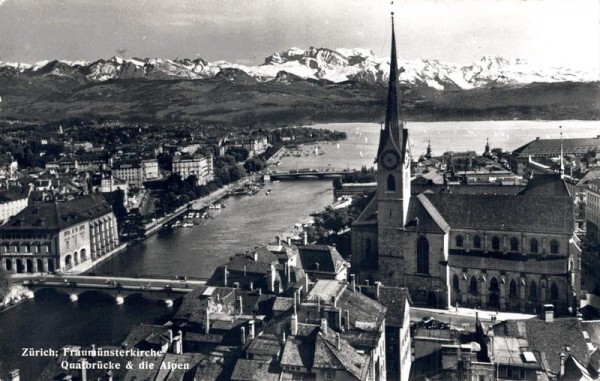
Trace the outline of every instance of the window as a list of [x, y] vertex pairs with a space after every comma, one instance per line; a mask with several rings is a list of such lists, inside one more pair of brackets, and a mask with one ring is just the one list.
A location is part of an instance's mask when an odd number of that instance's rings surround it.
[[496, 236], [495, 235], [492, 239], [492, 249], [496, 251], [498, 251], [500, 248], [500, 239]]
[[511, 280], [509, 287], [509, 296], [515, 298], [513, 297], [517, 297], [517, 289], [516, 282], [513, 280]]
[[534, 300], [537, 299], [537, 286], [534, 280], [530, 284], [529, 297]]
[[496, 278], [494, 277], [493, 277], [490, 282], [490, 290], [496, 292], [500, 291], [499, 290], [499, 284]]
[[510, 239], [510, 245], [511, 251], [515, 252], [519, 250], [519, 243], [517, 238], [514, 237]]
[[393, 192], [397, 191], [396, 190], [396, 184], [394, 176], [391, 173], [387, 178], [387, 190]]
[[534, 238], [530, 240], [530, 249], [531, 253], [538, 253], [538, 243], [537, 239]]
[[470, 280], [469, 292], [476, 294], [478, 293], [477, 280], [475, 276], [472, 276]]
[[456, 247], [463, 247], [464, 242], [463, 237], [462, 235], [458, 235], [457, 237], [456, 235]]
[[455, 290], [459, 290], [459, 277], [455, 274], [453, 277], [453, 282], [452, 282], [454, 291]]
[[481, 240], [480, 236], [476, 235], [475, 235], [473, 239], [473, 247], [479, 249], [481, 248]]
[[554, 300], [558, 299], [558, 288], [556, 284], [554, 283], [552, 283], [550, 289], [550, 299]]
[[550, 252], [553, 254], [558, 254], [559, 252], [559, 245], [558, 241], [554, 240], [553, 239], [550, 243]]
[[417, 242], [417, 273], [429, 274], [429, 247], [428, 240], [424, 236], [420, 236]]

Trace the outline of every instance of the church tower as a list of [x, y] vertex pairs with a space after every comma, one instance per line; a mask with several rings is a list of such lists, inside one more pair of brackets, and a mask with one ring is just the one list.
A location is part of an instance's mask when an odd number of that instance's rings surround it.
[[398, 90], [398, 71], [394, 25], [394, 18], [392, 12], [392, 41], [390, 67], [385, 124], [380, 132], [380, 138], [376, 161], [377, 165], [377, 191], [378, 213], [377, 217], [378, 229], [378, 244], [379, 270], [380, 274], [383, 266], [391, 265], [396, 269], [394, 278], [403, 273], [400, 249], [398, 244], [405, 226], [411, 193], [410, 186], [410, 166], [411, 162], [408, 141], [408, 130], [404, 128], [400, 112]]

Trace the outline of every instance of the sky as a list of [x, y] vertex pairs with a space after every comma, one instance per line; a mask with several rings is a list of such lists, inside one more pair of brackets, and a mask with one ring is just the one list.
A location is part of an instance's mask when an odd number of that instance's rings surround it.
[[600, 0], [395, 0], [392, 5], [390, 0], [0, 0], [0, 61], [30, 63], [48, 59], [85, 60], [89, 61], [116, 56], [124, 57], [203, 58], [210, 61], [223, 60], [245, 64], [261, 64], [268, 55], [294, 47], [367, 48], [379, 55], [389, 55], [390, 31], [390, 10], [395, 12], [398, 52], [400, 59], [434, 59], [466, 65], [488, 55], [497, 55], [510, 59], [520, 58], [544, 65], [596, 71], [600, 68]]

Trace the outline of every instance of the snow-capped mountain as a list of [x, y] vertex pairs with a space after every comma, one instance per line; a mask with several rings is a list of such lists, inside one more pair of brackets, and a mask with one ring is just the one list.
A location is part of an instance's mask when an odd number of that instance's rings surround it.
[[[311, 47], [307, 50], [293, 48], [267, 57], [263, 64], [254, 66], [241, 65], [224, 61], [209, 62], [202, 59], [163, 59], [157, 58], [147, 59], [113, 57], [107, 60], [99, 60], [94, 62], [74, 61], [43, 61], [32, 65], [19, 63], [0, 63], [0, 75], [7, 74], [26, 76], [55, 76], [72, 77], [79, 80], [97, 82], [112, 79], [201, 79], [226, 77], [230, 80], [235, 80], [231, 72], [242, 71], [260, 82], [271, 81], [282, 82], [282, 72], [291, 74], [295, 78], [341, 82], [350, 80], [371, 83], [386, 82], [389, 71], [389, 58], [375, 55], [372, 51], [365, 49], [332, 49]], [[459, 89], [468, 89], [492, 86], [517, 85], [538, 82], [587, 82], [600, 80], [600, 73], [586, 73], [565, 68], [538, 67], [523, 60], [510, 61], [500, 57], [487, 56], [478, 61], [465, 66], [432, 60], [399, 60], [399, 65], [402, 69], [400, 81], [410, 85], [431, 87], [438, 90]]]

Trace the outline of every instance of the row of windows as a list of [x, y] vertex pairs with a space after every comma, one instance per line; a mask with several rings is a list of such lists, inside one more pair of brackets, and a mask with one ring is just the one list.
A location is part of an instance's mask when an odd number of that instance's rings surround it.
[[[539, 253], [539, 241], [535, 238], [529, 239], [529, 251], [532, 253]], [[491, 239], [491, 244], [492, 250], [499, 251], [501, 247], [501, 239], [497, 236], [493, 236]], [[519, 239], [515, 237], [512, 237], [509, 242], [510, 244], [510, 251], [516, 252], [519, 251]], [[560, 246], [558, 240], [550, 240], [550, 252], [553, 254], [558, 254]], [[473, 236], [473, 249], [482, 249], [482, 238], [478, 235]], [[460, 248], [465, 247], [464, 237], [461, 235], [457, 235], [455, 239], [455, 245]]]
[[[16, 245], [12, 248], [14, 248], [14, 253], [31, 253], [33, 248], [33, 252], [38, 253], [44, 251], [42, 252], [48, 253], [49, 251], [49, 245]], [[6, 245], [2, 245], [4, 246], [0, 246], [0, 249], [2, 253], [10, 253], [10, 246]]]
[[[538, 288], [536, 282], [532, 280], [529, 286], [529, 298], [534, 300], [538, 299]], [[478, 282], [476, 276], [471, 276], [468, 291], [473, 294], [479, 294], [478, 286]], [[509, 282], [509, 296], [514, 298], [518, 297], [517, 288], [517, 284], [514, 279]], [[554, 300], [558, 299], [558, 286], [553, 282], [550, 287], [550, 299]], [[499, 283], [497, 279], [493, 277], [490, 282], [490, 286], [489, 290], [493, 292], [500, 292]], [[453, 277], [453, 289], [457, 291], [460, 289], [459, 278], [456, 274]]]

